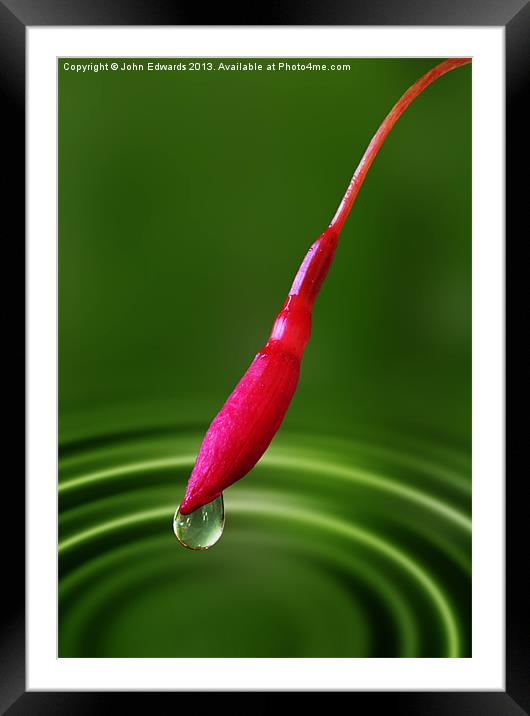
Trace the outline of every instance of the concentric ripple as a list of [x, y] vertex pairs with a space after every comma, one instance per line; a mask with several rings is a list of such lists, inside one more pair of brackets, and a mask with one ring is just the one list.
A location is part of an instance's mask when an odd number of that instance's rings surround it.
[[226, 529], [220, 543], [206, 553], [187, 552], [178, 545], [172, 532], [172, 517], [182, 495], [206, 426], [187, 429], [170, 426], [79, 441], [61, 446], [59, 494], [59, 655], [63, 657], [457, 657], [470, 655], [471, 553], [471, 497], [470, 466], [466, 456], [448, 448], [388, 440], [383, 446], [364, 441], [282, 432], [250, 475], [225, 492]]

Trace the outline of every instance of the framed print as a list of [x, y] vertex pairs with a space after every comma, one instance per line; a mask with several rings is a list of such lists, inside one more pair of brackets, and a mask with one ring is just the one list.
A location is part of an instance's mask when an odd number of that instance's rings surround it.
[[[401, 713], [522, 713], [529, 707], [520, 568], [506, 549], [517, 542], [522, 486], [505, 468], [505, 231], [517, 226], [520, 186], [510, 179], [525, 141], [518, 108], [528, 67], [528, 3], [497, 13], [463, 4], [418, 10], [386, 4], [383, 24], [368, 9], [301, 11], [294, 16], [208, 25], [133, 3], [116, 12], [80, 2], [60, 11], [51, 4], [2, 3], [5, 94], [15, 148], [26, 147], [26, 165], [16, 160], [21, 181], [11, 183], [13, 213], [26, 204], [27, 398], [26, 550], [6, 624], [2, 658], [7, 674], [2, 706], [9, 712], [94, 712], [117, 698], [174, 698], [172, 691], [343, 691], [365, 709], [374, 700]], [[22, 502], [22, 482], [13, 481], [11, 504]], [[21, 128], [25, 96], [26, 134]]]

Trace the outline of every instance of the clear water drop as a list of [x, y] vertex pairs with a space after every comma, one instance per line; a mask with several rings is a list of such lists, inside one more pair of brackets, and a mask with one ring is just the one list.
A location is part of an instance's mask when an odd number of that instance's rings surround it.
[[177, 508], [173, 522], [173, 529], [176, 536], [181, 545], [191, 550], [206, 550], [215, 545], [222, 535], [224, 527], [224, 505], [222, 493], [218, 498], [188, 514], [181, 514]]

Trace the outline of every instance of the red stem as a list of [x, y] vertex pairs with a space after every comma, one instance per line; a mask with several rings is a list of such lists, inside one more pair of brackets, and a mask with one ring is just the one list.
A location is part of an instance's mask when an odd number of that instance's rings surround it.
[[471, 58], [451, 58], [437, 65], [425, 74], [408, 89], [397, 102], [385, 118], [367, 148], [353, 176], [334, 217], [329, 226], [340, 231], [349, 213], [362, 184], [371, 165], [388, 134], [396, 122], [412, 102], [427, 86], [446, 73], [456, 68], [471, 62]]

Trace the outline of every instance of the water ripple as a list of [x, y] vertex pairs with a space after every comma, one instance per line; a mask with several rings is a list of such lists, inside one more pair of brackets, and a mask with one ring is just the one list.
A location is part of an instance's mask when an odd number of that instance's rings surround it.
[[251, 474], [225, 494], [227, 524], [224, 538], [213, 550], [197, 556], [177, 547], [171, 531], [171, 519], [196, 455], [202, 431], [194, 428], [176, 433], [163, 429], [77, 442], [61, 453], [59, 489], [60, 656], [407, 656], [467, 656], [470, 649], [470, 598], [471, 534], [470, 477], [465, 458], [438, 445], [434, 458], [361, 441], [335, 440], [322, 436], [281, 434]]

